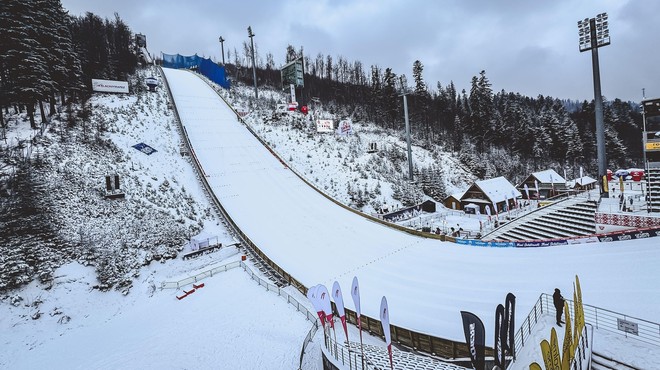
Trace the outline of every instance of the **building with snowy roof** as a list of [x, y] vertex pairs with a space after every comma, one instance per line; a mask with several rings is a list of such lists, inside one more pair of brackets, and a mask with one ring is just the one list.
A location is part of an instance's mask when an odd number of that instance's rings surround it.
[[567, 182], [567, 188], [578, 191], [582, 191], [595, 189], [597, 182], [597, 180], [588, 176], [584, 176], [579, 178], [574, 179]]
[[483, 214], [488, 213], [485, 208], [489, 206], [492, 213], [501, 212], [510, 209], [515, 206], [517, 198], [522, 196], [519, 190], [504, 177], [498, 177], [490, 179], [477, 181], [469, 187], [460, 199], [461, 205], [461, 209], [464, 209], [467, 204], [474, 204], [479, 206], [479, 212]]
[[461, 199], [465, 193], [464, 191], [452, 194], [445, 198], [442, 203], [445, 207], [449, 209], [458, 210], [462, 208], [461, 205]]
[[[567, 187], [566, 180], [555, 171], [551, 169], [548, 169], [543, 171], [535, 172], [529, 175], [517, 188], [523, 193], [525, 198], [538, 199], [546, 199], [561, 193], [567, 192]], [[527, 186], [529, 194], [528, 194], [524, 187]]]

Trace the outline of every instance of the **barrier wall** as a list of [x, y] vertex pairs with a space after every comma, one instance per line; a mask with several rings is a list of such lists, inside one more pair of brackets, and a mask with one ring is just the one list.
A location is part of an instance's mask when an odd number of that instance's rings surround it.
[[178, 54], [173, 55], [162, 53], [163, 66], [168, 68], [181, 69], [186, 69], [197, 68], [199, 72], [214, 82], [226, 89], [230, 89], [230, 83], [226, 78], [225, 66], [219, 66], [208, 58], [203, 58], [196, 55], [190, 56], [185, 56]]

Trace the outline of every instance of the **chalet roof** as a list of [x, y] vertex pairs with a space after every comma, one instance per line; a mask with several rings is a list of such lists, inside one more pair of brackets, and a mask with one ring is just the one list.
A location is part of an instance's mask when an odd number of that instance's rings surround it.
[[519, 190], [513, 185], [504, 177], [498, 177], [490, 179], [477, 181], [475, 184], [493, 203], [497, 203], [510, 199], [516, 198], [522, 196]]
[[584, 176], [579, 178], [578, 178], [568, 181], [568, 185], [571, 189], [572, 188], [577, 184], [577, 185], [584, 186], [592, 184], [597, 182], [597, 180], [592, 178], [588, 176]]
[[546, 170], [532, 173], [532, 176], [536, 178], [540, 183], [544, 183], [549, 184], [551, 183], [556, 184], [565, 184], [566, 180], [555, 171], [551, 169]]

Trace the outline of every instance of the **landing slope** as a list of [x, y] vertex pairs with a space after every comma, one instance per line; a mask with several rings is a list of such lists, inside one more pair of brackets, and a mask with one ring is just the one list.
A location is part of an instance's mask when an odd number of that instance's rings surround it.
[[[175, 102], [196, 154], [215, 193], [236, 223], [268, 256], [306, 286], [323, 283], [330, 287], [335, 280], [341, 282], [348, 308], [354, 308], [347, 294], [353, 276], [360, 278], [363, 314], [377, 318], [380, 300], [384, 294], [388, 299], [392, 324], [437, 336], [460, 341], [463, 337], [459, 310], [471, 311], [481, 317], [490, 333], [494, 325], [494, 312], [497, 304], [502, 303], [507, 292], [513, 292], [518, 297], [517, 322], [521, 322], [542, 292], [550, 293], [558, 286], [569, 299], [575, 274], [580, 275], [585, 303], [660, 322], [660, 297], [656, 284], [660, 253], [654, 240], [527, 249], [502, 249], [469, 247], [415, 237], [369, 221], [334, 204], [307, 186], [269, 152], [237, 119], [235, 115], [207, 84], [190, 72], [165, 69]], [[488, 334], [486, 343], [492, 346], [492, 335]]]

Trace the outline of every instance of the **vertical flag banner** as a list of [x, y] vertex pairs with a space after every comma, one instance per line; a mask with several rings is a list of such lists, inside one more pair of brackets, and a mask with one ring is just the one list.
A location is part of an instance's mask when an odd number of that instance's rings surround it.
[[488, 220], [491, 221], [491, 210], [490, 205], [486, 205], [485, 207], [487, 215], [488, 215]]
[[574, 346], [575, 347], [576, 347], [579, 340], [580, 331], [579, 324], [579, 315], [577, 297], [576, 293], [574, 288], [573, 296], [574, 320], [573, 340]]
[[540, 344], [545, 367], [546, 370], [555, 370], [554, 367], [552, 359], [552, 353], [549, 342], [547, 340], [543, 339]]
[[494, 359], [495, 365], [501, 369], [505, 369], [505, 354], [504, 352], [506, 329], [504, 321], [504, 314], [505, 310], [503, 305], [499, 304], [496, 309], [495, 316], [495, 324], [494, 351]]
[[531, 199], [529, 193], [529, 188], [527, 184], [524, 184], [524, 189], [526, 193], [527, 197], [527, 199]]
[[361, 319], [360, 296], [359, 285], [358, 280], [356, 275], [352, 280], [351, 295], [354, 303], [357, 319], [358, 327], [360, 334], [360, 339], [362, 343], [361, 324]]
[[383, 296], [381, 301], [380, 310], [380, 319], [382, 326], [384, 335], [388, 350], [391, 369], [393, 369], [393, 365], [391, 344], [390, 321], [389, 317], [389, 313], [387, 301], [385, 296]]
[[573, 338], [571, 330], [571, 318], [569, 309], [569, 305], [567, 301], [565, 301], [564, 309], [566, 321], [565, 326], [565, 333], [562, 351], [562, 368], [568, 369], [573, 356], [573, 349], [574, 347], [573, 342]]
[[554, 326], [551, 330], [551, 337], [550, 344], [552, 359], [553, 368], [557, 370], [561, 370], [561, 360], [558, 343], [557, 334], [555, 329]]
[[581, 181], [582, 183], [583, 173], [583, 168], [581, 165], [579, 171], [580, 171], [580, 175]]
[[334, 330], [333, 314], [330, 301], [330, 295], [325, 285], [319, 285], [317, 292], [317, 296], [320, 302], [320, 305], [326, 315], [326, 319]]
[[323, 314], [323, 310], [319, 303], [319, 301], [317, 298], [316, 293], [318, 289], [318, 285], [309, 288], [307, 292], [307, 297], [310, 301], [315, 309], [323, 327], [325, 326], [325, 315]]
[[354, 276], [352, 283], [351, 290], [351, 295], [354, 303], [360, 339], [360, 346], [362, 355], [363, 365], [364, 368], [364, 360], [365, 358], [363, 348], [363, 343], [361, 327], [361, 317], [360, 298], [360, 294], [359, 285], [358, 281], [357, 276]]
[[536, 198], [539, 199], [540, 199], [540, 194], [539, 189], [538, 182], [537, 180], [533, 181], [535, 182], [535, 189], [537, 194]]
[[505, 318], [506, 338], [504, 342], [506, 348], [509, 354], [515, 358], [515, 303], [516, 297], [512, 293], [508, 293], [505, 299]]
[[472, 364], [475, 370], [485, 370], [485, 331], [483, 323], [477, 316], [472, 313], [464, 311], [461, 312], [465, 337], [469, 350]]
[[514, 190], [511, 191], [512, 195], [512, 199], [514, 204], [514, 208], [518, 208], [518, 203], [516, 195]]
[[346, 320], [344, 305], [341, 289], [339, 284], [336, 280], [333, 285], [333, 289], [332, 298], [334, 299], [338, 314], [344, 330], [347, 343], [348, 341], [348, 336]]

